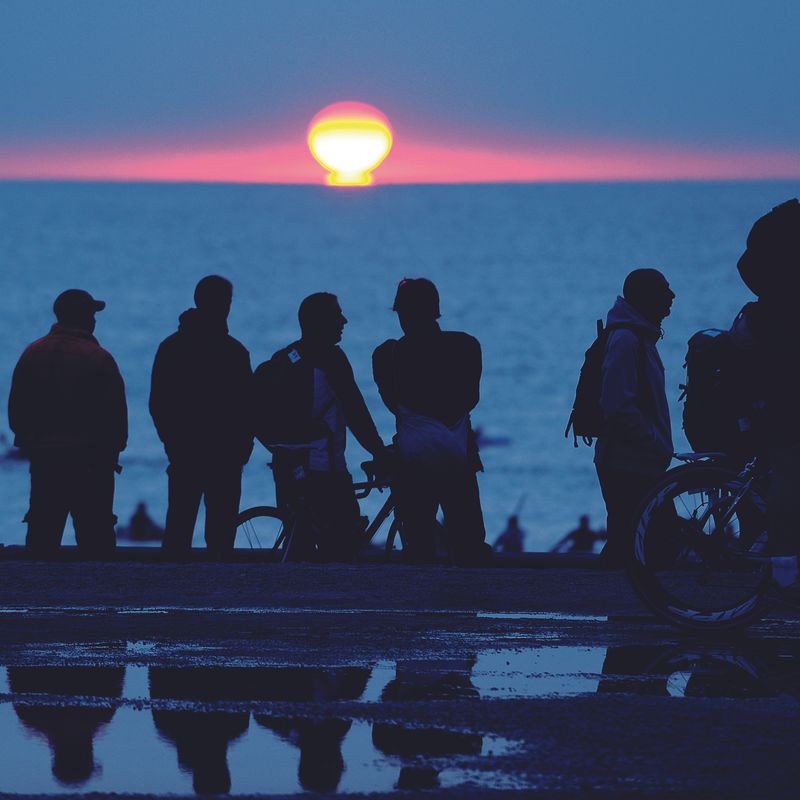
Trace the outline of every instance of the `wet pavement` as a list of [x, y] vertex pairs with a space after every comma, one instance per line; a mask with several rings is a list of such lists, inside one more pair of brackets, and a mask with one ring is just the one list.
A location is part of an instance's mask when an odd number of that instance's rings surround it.
[[[779, 611], [738, 638], [711, 640], [686, 636], [656, 621], [631, 598], [619, 576], [547, 575], [530, 571], [529, 610], [486, 603], [481, 611], [425, 607], [430, 597], [416, 597], [417, 608], [403, 608], [398, 589], [414, 572], [383, 576], [382, 583], [395, 582], [396, 603], [387, 603], [391, 592], [363, 593], [350, 572], [352, 606], [313, 607], [307, 588], [292, 606], [288, 588], [255, 604], [247, 592], [228, 607], [173, 603], [108, 605], [100, 577], [95, 590], [85, 588], [68, 604], [53, 604], [58, 588], [22, 584], [22, 574], [9, 574], [0, 589], [0, 796], [52, 796], [64, 794], [178, 795], [213, 794], [289, 796], [300, 793], [401, 796], [428, 789], [444, 796], [687, 796], [795, 797], [800, 774], [800, 617]], [[485, 598], [492, 575], [465, 572], [428, 575], [434, 583], [468, 578]], [[535, 592], [547, 592], [550, 611], [533, 602]]]

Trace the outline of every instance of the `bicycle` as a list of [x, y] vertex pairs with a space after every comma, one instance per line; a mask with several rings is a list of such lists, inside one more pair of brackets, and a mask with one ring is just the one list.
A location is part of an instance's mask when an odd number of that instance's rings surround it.
[[[299, 483], [301, 489], [286, 509], [270, 506], [256, 506], [240, 511], [237, 520], [237, 538], [239, 531], [250, 548], [271, 550], [273, 561], [282, 562], [290, 559], [297, 532], [303, 529], [313, 529], [315, 525], [311, 512], [302, 500], [302, 478]], [[386, 520], [396, 509], [389, 479], [377, 476], [372, 460], [360, 464], [367, 480], [353, 484], [355, 500], [365, 499], [374, 489], [382, 493], [387, 488], [389, 495], [371, 522], [367, 520], [363, 530], [359, 535], [358, 550], [369, 545]], [[389, 526], [385, 547], [386, 553], [391, 551], [400, 528], [399, 520], [394, 516]]]
[[632, 547], [628, 575], [636, 592], [657, 615], [680, 627], [706, 631], [726, 631], [747, 625], [762, 617], [768, 604], [767, 587], [770, 578], [766, 510], [767, 471], [755, 457], [742, 466], [723, 453], [693, 453], [674, 456], [683, 464], [668, 471], [642, 502], [634, 523]]

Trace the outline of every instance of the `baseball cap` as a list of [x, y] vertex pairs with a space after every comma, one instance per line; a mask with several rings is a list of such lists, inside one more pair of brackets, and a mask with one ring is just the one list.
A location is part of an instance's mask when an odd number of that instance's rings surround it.
[[97, 300], [90, 295], [87, 291], [80, 289], [68, 289], [61, 293], [54, 302], [53, 306], [53, 310], [57, 318], [68, 317], [72, 317], [89, 312], [94, 313], [102, 310], [107, 306], [104, 301]]

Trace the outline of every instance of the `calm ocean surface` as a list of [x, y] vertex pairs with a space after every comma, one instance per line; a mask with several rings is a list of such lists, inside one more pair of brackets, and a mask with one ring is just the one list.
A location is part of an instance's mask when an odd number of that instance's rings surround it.
[[[98, 317], [97, 337], [118, 361], [127, 386], [131, 433], [117, 485], [116, 514], [126, 523], [137, 501], [144, 500], [158, 522], [166, 509], [166, 462], [147, 410], [150, 368], [158, 343], [176, 328], [178, 314], [191, 305], [193, 286], [202, 275], [219, 272], [233, 280], [235, 291], [229, 330], [250, 349], [254, 366], [297, 336], [296, 309], [303, 296], [320, 289], [337, 293], [349, 322], [342, 341], [381, 433], [389, 440], [394, 422], [380, 401], [371, 378], [371, 352], [383, 339], [399, 334], [391, 306], [395, 285], [402, 276], [430, 276], [442, 295], [442, 326], [472, 332], [484, 346], [482, 399], [472, 418], [487, 437], [508, 442], [482, 449], [486, 471], [480, 478], [489, 540], [493, 541], [519, 502], [527, 549], [547, 549], [586, 512], [597, 525], [604, 517], [589, 448], [574, 449], [562, 436], [583, 354], [630, 268], [655, 265], [664, 271], [678, 295], [661, 344], [678, 450], [685, 448], [677, 399], [687, 338], [699, 327], [726, 327], [749, 295], [734, 269], [752, 221], [778, 203], [800, 193], [800, 182], [607, 185], [536, 185], [373, 187], [363, 191], [305, 187], [115, 184], [0, 183], [0, 394], [5, 404], [14, 365], [23, 347], [49, 330], [53, 298], [66, 287], [84, 287], [109, 305]], [[27, 464], [0, 460], [0, 543], [23, 542], [28, 483]], [[246, 470], [242, 505], [273, 501], [266, 451], [258, 444]], [[347, 455], [353, 473], [365, 455], [351, 438]], [[5, 408], [0, 418], [0, 433], [9, 435]], [[194, 543], [203, 543], [200, 525]], [[75, 542], [70, 528], [64, 541]]]

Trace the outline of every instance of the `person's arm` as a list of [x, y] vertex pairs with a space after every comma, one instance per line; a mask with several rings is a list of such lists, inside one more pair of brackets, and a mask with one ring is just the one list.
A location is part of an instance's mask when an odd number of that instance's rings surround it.
[[106, 401], [108, 410], [109, 428], [109, 443], [113, 452], [117, 455], [126, 448], [128, 436], [128, 415], [124, 381], [117, 365], [112, 356], [108, 355], [108, 359], [106, 363]]
[[632, 446], [647, 450], [651, 449], [656, 443], [653, 423], [643, 413], [640, 404], [641, 393], [639, 388], [641, 361], [641, 344], [636, 334], [628, 330], [615, 330], [609, 335], [602, 370], [600, 405], [604, 413], [608, 435]]
[[482, 371], [482, 353], [480, 344], [476, 338], [470, 336], [467, 340], [468, 344], [467, 357], [465, 373], [465, 400], [468, 412], [472, 411], [477, 405], [480, 399], [480, 382]]
[[23, 354], [14, 369], [8, 403], [8, 416], [10, 428], [15, 435], [15, 443], [19, 446], [26, 446], [29, 442], [30, 431], [34, 400], [29, 388], [28, 366]]
[[373, 377], [382, 400], [389, 411], [396, 415], [399, 401], [397, 394], [397, 381], [394, 362], [397, 345], [397, 340], [388, 340], [374, 350], [372, 359]]
[[152, 368], [149, 401], [149, 410], [159, 437], [168, 452], [171, 435], [174, 431], [174, 416], [173, 409], [175, 405], [177, 387], [175, 383], [176, 375], [169, 358], [168, 342], [162, 342], [157, 351]]
[[374, 455], [382, 453], [384, 449], [384, 444], [378, 433], [362, 394], [355, 381], [352, 368], [344, 352], [337, 348], [334, 355], [330, 360], [328, 376], [332, 389], [341, 403], [347, 425], [363, 448]]

